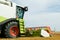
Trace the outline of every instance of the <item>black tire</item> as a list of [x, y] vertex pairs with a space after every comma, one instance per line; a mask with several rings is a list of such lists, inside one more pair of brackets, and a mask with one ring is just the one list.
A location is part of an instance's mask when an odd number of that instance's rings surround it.
[[5, 26], [4, 31], [5, 38], [6, 37], [10, 38], [14, 38], [18, 37], [19, 33], [19, 29], [18, 24], [17, 22], [10, 22]]

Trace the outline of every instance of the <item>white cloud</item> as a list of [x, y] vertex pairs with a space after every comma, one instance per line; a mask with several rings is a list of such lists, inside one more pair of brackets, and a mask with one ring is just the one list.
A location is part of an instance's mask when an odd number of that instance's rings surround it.
[[48, 3], [47, 12], [60, 12], [60, 0], [49, 0]]

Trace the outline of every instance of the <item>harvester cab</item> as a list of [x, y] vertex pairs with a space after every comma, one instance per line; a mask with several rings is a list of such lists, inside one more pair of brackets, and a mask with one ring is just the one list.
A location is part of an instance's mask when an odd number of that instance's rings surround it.
[[16, 17], [22, 19], [23, 19], [24, 13], [24, 12], [28, 10], [28, 8], [26, 7], [23, 8], [19, 6], [16, 6]]

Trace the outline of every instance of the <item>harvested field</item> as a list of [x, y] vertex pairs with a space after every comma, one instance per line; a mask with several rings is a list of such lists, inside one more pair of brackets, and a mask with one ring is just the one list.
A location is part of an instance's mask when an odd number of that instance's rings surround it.
[[13, 38], [0, 38], [0, 40], [60, 40], [60, 33], [56, 33], [52, 35], [52, 37], [45, 38], [43, 37], [25, 37]]

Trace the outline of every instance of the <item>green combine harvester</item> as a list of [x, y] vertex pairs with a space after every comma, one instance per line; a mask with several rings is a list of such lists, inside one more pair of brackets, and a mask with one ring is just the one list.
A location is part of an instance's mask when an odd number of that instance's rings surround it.
[[[34, 36], [35, 34], [35, 36], [38, 35], [40, 36], [40, 30], [35, 32], [36, 31], [30, 31], [29, 33], [29, 29], [28, 31], [24, 26], [24, 19], [23, 21], [24, 13], [29, 10], [28, 9], [27, 7], [21, 7], [21, 6], [16, 4], [13, 2], [6, 0], [0, 0], [0, 32], [1, 36], [12, 38], [15, 38], [21, 36]], [[31, 33], [34, 32], [34, 34]], [[36, 33], [37, 33], [38, 34], [36, 34]]]

